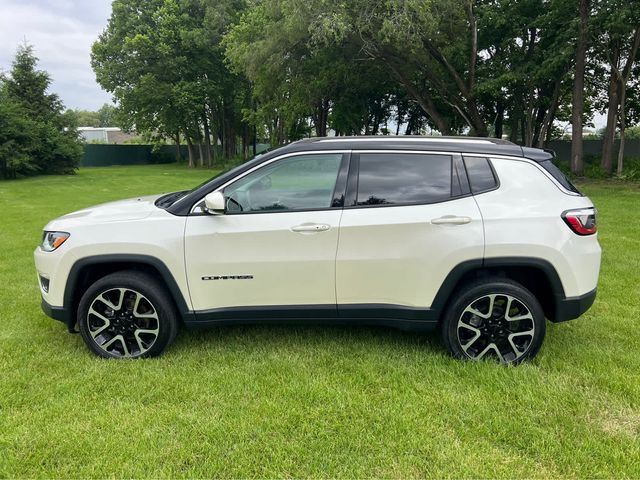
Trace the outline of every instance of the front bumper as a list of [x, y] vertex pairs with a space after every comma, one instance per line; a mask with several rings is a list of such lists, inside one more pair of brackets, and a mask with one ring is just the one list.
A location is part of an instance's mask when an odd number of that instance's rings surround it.
[[75, 320], [73, 316], [69, 310], [63, 307], [52, 306], [46, 302], [43, 297], [41, 301], [41, 307], [44, 313], [48, 316], [63, 323], [67, 326], [68, 331], [72, 333], [76, 333], [75, 328]]
[[577, 318], [587, 311], [591, 307], [595, 300], [597, 292], [597, 288], [587, 293], [576, 297], [564, 298], [556, 298], [555, 318], [551, 319], [554, 322], [563, 322]]

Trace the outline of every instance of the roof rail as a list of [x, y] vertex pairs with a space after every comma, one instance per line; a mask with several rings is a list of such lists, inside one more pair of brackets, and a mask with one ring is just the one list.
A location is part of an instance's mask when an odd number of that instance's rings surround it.
[[313, 137], [306, 140], [310, 142], [389, 142], [439, 142], [468, 143], [485, 144], [508, 145], [516, 145], [509, 141], [501, 139], [486, 137], [447, 136], [427, 136], [407, 135], [403, 136], [399, 135], [378, 135], [374, 136], [351, 136], [329, 137]]

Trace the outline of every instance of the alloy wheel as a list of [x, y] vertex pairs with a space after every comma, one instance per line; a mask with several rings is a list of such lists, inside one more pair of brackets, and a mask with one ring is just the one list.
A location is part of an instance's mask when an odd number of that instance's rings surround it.
[[160, 329], [158, 314], [156, 308], [141, 292], [128, 288], [112, 288], [101, 293], [96, 296], [89, 307], [86, 319], [88, 330], [93, 340], [98, 347], [110, 355], [120, 357], [137, 357], [143, 355], [151, 349], [157, 340]]
[[502, 363], [513, 363], [525, 354], [531, 345], [535, 334], [535, 323], [531, 311], [523, 301], [513, 296], [505, 294], [488, 294], [474, 300], [464, 309], [457, 323], [457, 337], [460, 345], [465, 355], [474, 360], [480, 360], [491, 355]]

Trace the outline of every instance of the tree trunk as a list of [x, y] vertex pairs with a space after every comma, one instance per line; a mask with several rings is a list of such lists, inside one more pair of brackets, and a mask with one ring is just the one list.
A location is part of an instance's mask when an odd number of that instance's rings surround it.
[[[543, 122], [549, 107], [544, 105], [540, 104], [537, 109], [533, 125], [533, 129], [532, 146], [540, 144], [540, 135], [542, 130]], [[544, 93], [544, 97], [548, 97], [548, 93]]]
[[175, 136], [176, 154], [176, 159], [179, 163], [182, 160], [180, 146], [181, 148], [180, 141], [180, 133], [178, 132], [176, 132]]
[[619, 177], [622, 173], [624, 161], [624, 146], [625, 138], [626, 116], [626, 109], [625, 105], [626, 101], [626, 90], [628, 81], [632, 71], [633, 64], [640, 48], [640, 26], [638, 26], [635, 31], [632, 45], [626, 62], [621, 74], [620, 97], [620, 143], [618, 157], [617, 173]]
[[314, 115], [314, 119], [315, 125], [314, 125], [316, 136], [321, 137], [327, 136], [327, 123], [328, 119], [329, 99], [324, 98], [320, 101], [319, 101], [316, 107], [316, 114]]
[[612, 70], [609, 88], [609, 100], [608, 107], [606, 128], [603, 139], [601, 166], [606, 172], [611, 173], [612, 169], [612, 161], [618, 113], [619, 97], [619, 83], [616, 72]]
[[413, 115], [409, 114], [407, 125], [407, 127], [405, 131], [405, 135], [413, 135], [414, 119]]
[[185, 137], [187, 142], [188, 152], [189, 161], [188, 166], [192, 169], [195, 165], [195, 155], [194, 150], [193, 143], [188, 133]]
[[509, 116], [510, 124], [510, 131], [509, 140], [513, 143], [518, 143], [518, 125], [519, 121], [517, 112], [510, 112]]
[[210, 129], [209, 124], [206, 113], [206, 108], [202, 116], [203, 125], [204, 133], [205, 146], [206, 160], [207, 167], [212, 167], [213, 165], [211, 150], [211, 140]]
[[236, 156], [236, 141], [234, 123], [233, 101], [226, 99], [223, 103], [223, 118], [222, 122], [223, 134], [223, 150], [224, 158], [228, 160]]
[[501, 139], [503, 134], [503, 130], [504, 118], [505, 108], [504, 104], [499, 100], [496, 106], [496, 115], [494, 123], [494, 134], [495, 138]]
[[621, 176], [623, 171], [624, 159], [625, 130], [626, 124], [626, 111], [625, 107], [626, 95], [626, 81], [622, 86], [621, 90], [620, 101], [620, 139], [618, 155], [617, 162], [617, 175]]
[[254, 124], [253, 129], [252, 141], [253, 151], [253, 156], [255, 157], [257, 154], [257, 128]]
[[523, 134], [524, 138], [524, 143], [526, 147], [531, 147], [533, 144], [533, 133], [534, 113], [534, 109], [528, 105], [526, 113], [526, 116], [524, 120]]
[[580, 0], [580, 25], [578, 33], [578, 46], [576, 50], [576, 63], [575, 76], [573, 82], [573, 88], [571, 118], [571, 171], [577, 175], [581, 175], [584, 170], [584, 162], [582, 148], [582, 119], [584, 111], [584, 72], [586, 63], [588, 34], [587, 29], [587, 23], [589, 16], [589, 5], [588, 0]]
[[472, 134], [479, 137], [488, 137], [488, 132], [487, 125], [481, 117], [477, 105], [475, 98], [470, 98], [467, 103], [467, 107], [469, 115], [468, 121], [469, 119]]
[[451, 131], [448, 120], [441, 115], [431, 97], [426, 91], [422, 95], [415, 87], [389, 59], [385, 57], [381, 58], [391, 70], [396, 79], [403, 85], [410, 97], [414, 99], [422, 109], [431, 119], [440, 133], [443, 135], [450, 135]]
[[249, 145], [249, 131], [248, 126], [246, 122], [242, 122], [242, 151], [243, 159], [247, 159], [248, 157]]
[[[545, 137], [544, 139], [544, 143], [543, 147], [546, 148], [547, 148], [551, 140], [553, 130], [552, 128], [548, 128], [546, 131]], [[552, 117], [552, 121], [553, 123], [553, 119]]]
[[551, 130], [559, 102], [562, 82], [561, 78], [558, 78], [555, 83], [551, 103], [543, 119], [538, 137], [537, 146], [541, 148], [546, 146], [548, 137], [552, 129]]

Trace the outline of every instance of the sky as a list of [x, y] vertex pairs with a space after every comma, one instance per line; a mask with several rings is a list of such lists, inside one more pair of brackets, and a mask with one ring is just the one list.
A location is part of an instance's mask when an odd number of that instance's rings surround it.
[[58, 94], [67, 108], [96, 110], [105, 103], [111, 103], [111, 96], [97, 85], [93, 71], [90, 65], [90, 53], [91, 45], [106, 26], [111, 12], [111, 0], [0, 0], [0, 70], [9, 71], [18, 46], [26, 40], [29, 44], [33, 45], [35, 54], [39, 59], [38, 67], [50, 73], [52, 81], [50, 91]]
[[[50, 91], [58, 94], [67, 108], [91, 110], [97, 110], [105, 103], [111, 103], [111, 96], [99, 87], [90, 64], [90, 55], [91, 45], [106, 26], [111, 12], [111, 0], [0, 0], [0, 70], [9, 72], [17, 47], [25, 40], [34, 47], [35, 54], [39, 59], [39, 68], [46, 70], [50, 74], [52, 81]], [[597, 114], [594, 120], [597, 128], [604, 126], [605, 120], [602, 115]]]

